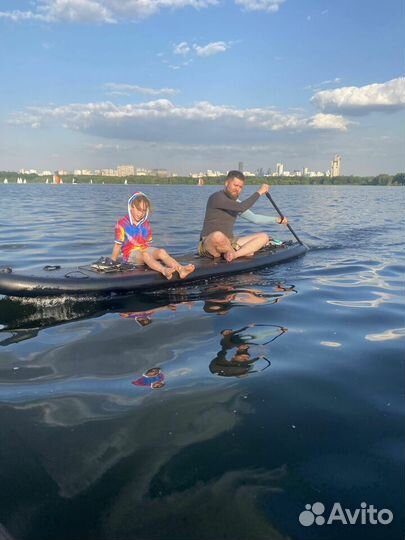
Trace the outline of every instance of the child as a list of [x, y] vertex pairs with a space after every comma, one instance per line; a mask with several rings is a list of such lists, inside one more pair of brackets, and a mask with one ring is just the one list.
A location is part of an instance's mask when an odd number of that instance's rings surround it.
[[174, 272], [177, 272], [182, 279], [195, 270], [194, 264], [181, 265], [163, 249], [151, 247], [152, 235], [150, 224], [148, 218], [151, 208], [150, 200], [141, 192], [136, 192], [128, 199], [128, 214], [117, 222], [115, 229], [115, 243], [111, 258], [115, 262], [121, 253], [125, 261], [136, 264], [144, 264], [150, 268], [163, 274], [167, 279], [171, 279]]

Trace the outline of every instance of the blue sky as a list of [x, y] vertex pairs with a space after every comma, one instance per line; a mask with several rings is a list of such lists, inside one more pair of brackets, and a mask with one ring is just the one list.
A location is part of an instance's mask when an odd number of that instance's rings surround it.
[[125, 164], [149, 168], [165, 168], [180, 174], [209, 169], [228, 170], [243, 162], [247, 170], [275, 168], [277, 162], [285, 163], [285, 169], [327, 170], [335, 152], [342, 156], [342, 174], [372, 175], [405, 171], [404, 0], [286, 0], [4, 0], [0, 2], [1, 61], [0, 138], [0, 170], [105, 168]]

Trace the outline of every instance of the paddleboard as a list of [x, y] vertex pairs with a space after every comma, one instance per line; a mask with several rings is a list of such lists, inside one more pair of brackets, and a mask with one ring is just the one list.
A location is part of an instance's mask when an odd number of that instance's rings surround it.
[[53, 297], [63, 295], [93, 295], [126, 294], [173, 287], [197, 281], [251, 271], [261, 268], [281, 263], [302, 255], [307, 251], [306, 245], [298, 243], [286, 242], [278, 246], [270, 246], [260, 251], [251, 257], [242, 257], [229, 263], [221, 259], [215, 259], [203, 258], [191, 253], [176, 258], [181, 264], [194, 263], [195, 271], [182, 280], [176, 272], [169, 281], [159, 273], [151, 270], [142, 265], [128, 270], [98, 271], [90, 265], [81, 266], [73, 268], [54, 266], [47, 266], [36, 271], [28, 272], [15, 272], [10, 269], [0, 269], [0, 294], [19, 297]]

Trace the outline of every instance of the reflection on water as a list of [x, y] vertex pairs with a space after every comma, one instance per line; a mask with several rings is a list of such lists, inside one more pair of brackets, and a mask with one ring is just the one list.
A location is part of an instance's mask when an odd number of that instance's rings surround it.
[[394, 340], [403, 339], [405, 336], [405, 328], [397, 328], [395, 329], [389, 329], [381, 333], [375, 334], [369, 334], [365, 336], [366, 339], [372, 341], [379, 341]]
[[281, 300], [283, 296], [296, 292], [293, 285], [284, 285], [277, 283], [272, 289], [272, 293], [266, 293], [259, 289], [246, 289], [236, 288], [230, 285], [220, 285], [210, 290], [211, 297], [205, 300], [204, 311], [208, 313], [215, 313], [219, 315], [223, 315], [233, 307], [245, 304], [256, 305], [272, 303], [277, 303]]
[[5, 338], [0, 340], [0, 345], [5, 346], [35, 337], [41, 329], [61, 324], [70, 321], [102, 316], [108, 313], [119, 312], [119, 316], [123, 319], [132, 319], [141, 327], [149, 326], [157, 315], [186, 308], [190, 310], [200, 301], [204, 300], [203, 311], [224, 314], [232, 308], [245, 304], [249, 305], [275, 303], [279, 302], [283, 297], [296, 292], [293, 285], [287, 285], [277, 282], [267, 281], [266, 286], [272, 292], [265, 292], [264, 288], [249, 289], [234, 285], [220, 283], [203, 287], [198, 287], [197, 292], [195, 286], [175, 289], [154, 294], [146, 294], [133, 297], [106, 300], [94, 298], [79, 299], [72, 297], [33, 299], [12, 299], [8, 298], [0, 299], [0, 333], [7, 334]]
[[[225, 377], [241, 377], [253, 373], [264, 370], [269, 367], [271, 363], [263, 353], [268, 349], [268, 345], [281, 335], [288, 331], [286, 328], [274, 325], [268, 325], [252, 323], [237, 330], [225, 329], [221, 331], [222, 338], [220, 343], [221, 349], [216, 356], [211, 362], [209, 368], [211, 372], [217, 375]], [[260, 347], [262, 354], [253, 357], [251, 352], [252, 346]], [[236, 349], [230, 359], [227, 359], [227, 350]]]
[[157, 367], [149, 369], [139, 378], [131, 382], [134, 386], [148, 387], [152, 389], [158, 389], [162, 388], [165, 384], [165, 377], [161, 369]]
[[[0, 521], [15, 540], [173, 540], [215, 540], [220, 537], [241, 540], [341, 540], [397, 540], [404, 537], [404, 466], [405, 416], [403, 395], [404, 357], [404, 257], [402, 248], [404, 190], [376, 189], [331, 189], [277, 188], [276, 201], [294, 221], [294, 228], [312, 248], [303, 258], [271, 269], [132, 297], [108, 300], [62, 298], [37, 301], [0, 299], [0, 480], [1, 490]], [[72, 200], [59, 190], [48, 190], [46, 204], [57, 209], [65, 230], [53, 232], [46, 247], [40, 239], [49, 229], [48, 217], [33, 186], [27, 186], [34, 223], [31, 235], [19, 216], [11, 238], [0, 228], [0, 248], [5, 264], [18, 267], [49, 264], [80, 264], [103, 255], [101, 242], [109, 243], [117, 208], [110, 201], [122, 199], [123, 187], [96, 186], [91, 192], [76, 185]], [[191, 249], [198, 234], [204, 209], [192, 188], [149, 187], [157, 210], [156, 234], [174, 254]], [[390, 526], [334, 525], [304, 528], [297, 518], [308, 503], [321, 502], [329, 510], [337, 500], [353, 512], [363, 501], [392, 511], [395, 519]], [[189, 227], [186, 231], [166, 210], [178, 206], [186, 209]], [[0, 221], [7, 225], [14, 217], [7, 202]], [[95, 213], [84, 212], [89, 204], [104, 215], [103, 230]], [[88, 224], [78, 219], [75, 212], [89, 217]], [[249, 225], [241, 224], [243, 234], [253, 232]], [[366, 198], [367, 209], [358, 209]]]

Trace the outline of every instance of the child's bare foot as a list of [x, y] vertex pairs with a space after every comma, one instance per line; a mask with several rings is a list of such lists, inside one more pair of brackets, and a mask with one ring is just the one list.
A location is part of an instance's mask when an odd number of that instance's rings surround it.
[[175, 271], [175, 269], [170, 267], [166, 267], [162, 272], [162, 273], [169, 281], [172, 278], [173, 274]]
[[193, 264], [189, 264], [184, 266], [179, 265], [178, 269], [177, 270], [181, 279], [183, 279], [184, 278], [195, 270], [195, 266]]

